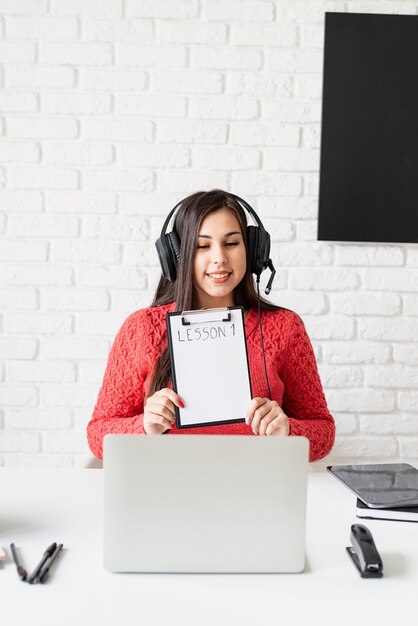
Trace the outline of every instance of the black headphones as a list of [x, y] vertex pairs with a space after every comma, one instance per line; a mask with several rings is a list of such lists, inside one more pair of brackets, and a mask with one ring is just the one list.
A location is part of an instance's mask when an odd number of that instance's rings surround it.
[[[256, 275], [258, 283], [262, 272], [268, 267], [272, 273], [265, 289], [266, 294], [270, 293], [272, 284], [276, 271], [270, 258], [270, 235], [265, 229], [260, 219], [254, 209], [243, 199], [231, 193], [225, 192], [225, 196], [236, 200], [253, 218], [258, 226], [247, 225], [247, 241], [250, 271]], [[160, 236], [155, 243], [160, 261], [163, 276], [170, 281], [175, 281], [177, 276], [177, 269], [180, 257], [180, 242], [177, 234], [174, 230], [169, 233], [165, 232], [169, 222], [176, 209], [182, 204], [184, 200], [180, 200], [169, 213], [163, 225]]]

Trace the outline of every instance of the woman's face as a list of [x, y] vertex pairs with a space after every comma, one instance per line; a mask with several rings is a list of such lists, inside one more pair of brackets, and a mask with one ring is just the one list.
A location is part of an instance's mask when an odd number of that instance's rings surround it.
[[194, 259], [194, 283], [196, 298], [196, 308], [211, 308], [229, 306], [234, 305], [233, 294], [234, 290], [244, 277], [246, 270], [246, 250], [240, 225], [233, 212], [226, 208], [210, 212], [202, 222], [198, 235]]

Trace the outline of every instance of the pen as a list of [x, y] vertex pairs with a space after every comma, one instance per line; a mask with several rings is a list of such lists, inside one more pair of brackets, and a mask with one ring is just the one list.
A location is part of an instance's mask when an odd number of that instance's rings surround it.
[[20, 562], [20, 560], [16, 550], [15, 544], [11, 542], [10, 546], [13, 558], [14, 561], [16, 566], [18, 575], [20, 579], [20, 580], [25, 581], [27, 577], [27, 573]]
[[29, 583], [33, 584], [38, 577], [40, 571], [45, 564], [48, 559], [49, 559], [56, 549], [57, 545], [55, 542], [49, 546], [45, 551], [40, 562], [32, 573], [27, 580], [28, 584]]
[[47, 577], [51, 566], [57, 557], [59, 553], [63, 547], [63, 544], [58, 544], [54, 552], [50, 558], [47, 561], [40, 571], [38, 577], [39, 583], [43, 583]]

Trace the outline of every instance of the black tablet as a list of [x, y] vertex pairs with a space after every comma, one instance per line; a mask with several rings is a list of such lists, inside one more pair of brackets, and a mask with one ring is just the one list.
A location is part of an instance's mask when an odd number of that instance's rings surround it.
[[344, 484], [361, 500], [369, 507], [374, 508], [405, 507], [418, 507], [418, 469], [406, 463], [389, 463], [387, 464], [341, 465], [328, 466], [327, 470], [340, 481]]

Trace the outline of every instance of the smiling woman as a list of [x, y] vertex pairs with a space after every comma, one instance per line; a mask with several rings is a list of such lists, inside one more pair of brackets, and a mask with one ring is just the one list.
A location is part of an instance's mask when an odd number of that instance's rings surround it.
[[[252, 273], [258, 276], [266, 266], [269, 253], [269, 237], [259, 221], [257, 227], [247, 225], [245, 213], [236, 196], [218, 189], [206, 192], [196, 192], [179, 203], [171, 233], [165, 233], [166, 221], [160, 239], [156, 242], [163, 270], [152, 305], [131, 314], [118, 332], [110, 353], [102, 386], [88, 429], [89, 445], [94, 454], [102, 458], [102, 438], [108, 433], [177, 434], [227, 434], [273, 436], [302, 435], [310, 440], [310, 460], [320, 459], [331, 450], [335, 435], [334, 421], [328, 410], [311, 344], [302, 321], [296, 313], [270, 303], [257, 295]], [[180, 394], [173, 391], [165, 318], [167, 312], [231, 306], [243, 306], [245, 313], [245, 328], [253, 398], [247, 411], [246, 422], [178, 430], [175, 424], [175, 406], [184, 407]], [[262, 322], [264, 343], [257, 331]]]

